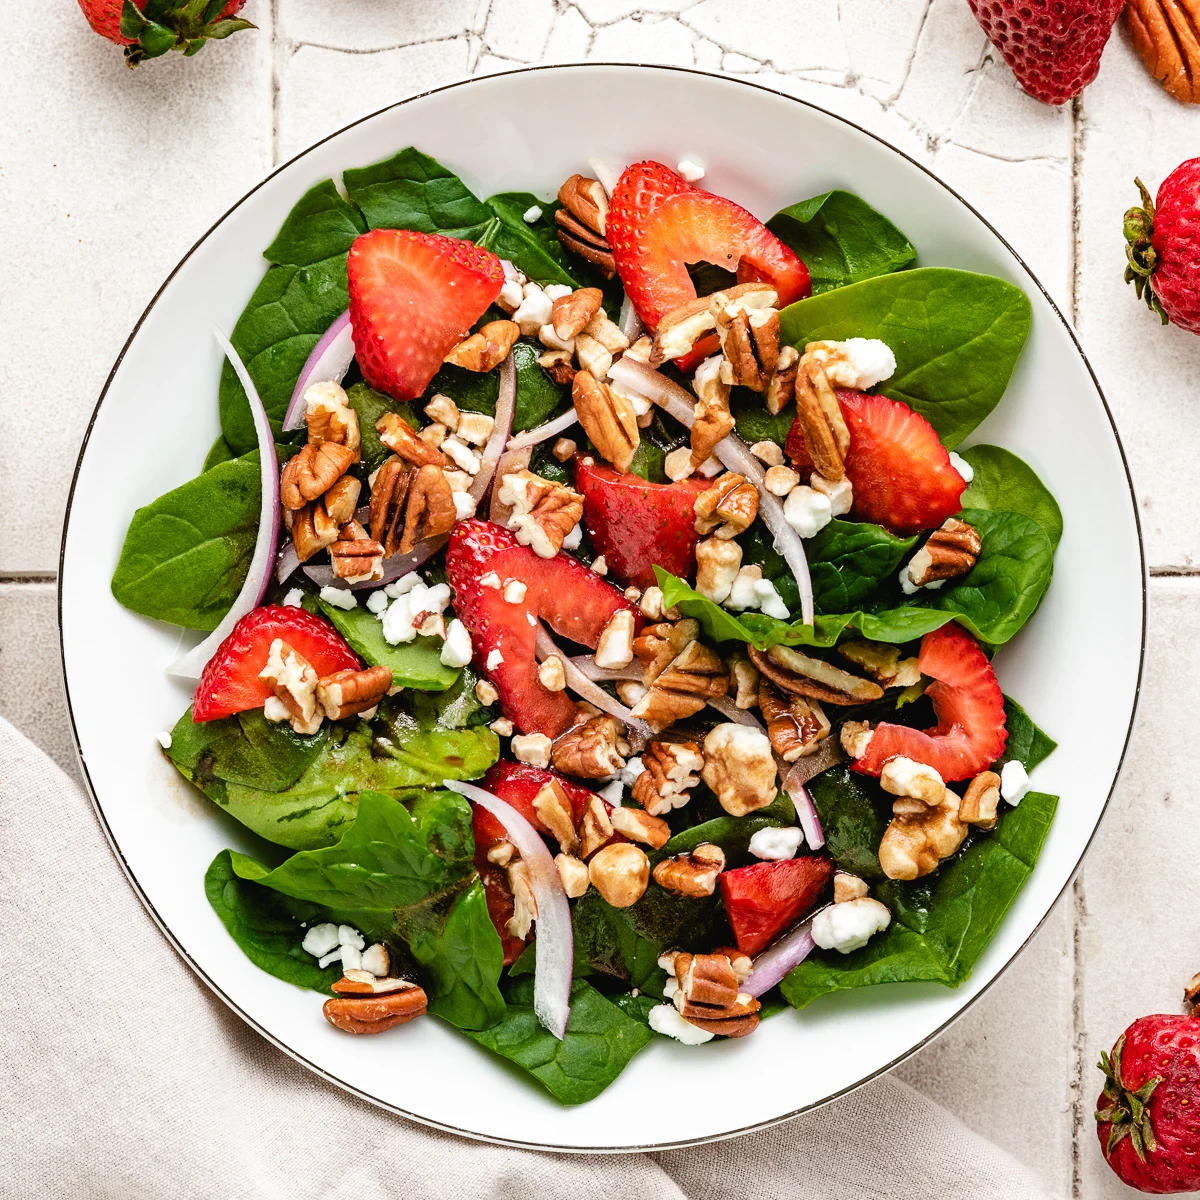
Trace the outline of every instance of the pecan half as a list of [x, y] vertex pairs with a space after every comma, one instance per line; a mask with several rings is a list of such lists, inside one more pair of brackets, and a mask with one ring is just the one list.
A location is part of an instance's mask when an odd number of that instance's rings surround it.
[[[749, 307], [744, 303], [733, 302], [722, 305], [716, 312], [716, 325], [723, 352], [729, 364], [733, 384], [764, 393], [776, 370], [780, 349], [779, 313], [772, 307]], [[777, 294], [770, 288], [767, 293], [773, 298]]]
[[603, 187], [598, 181], [577, 174], [570, 177], [559, 189], [558, 198], [562, 206], [555, 214], [556, 230], [560, 243], [567, 249], [598, 268], [605, 278], [611, 279], [616, 275], [615, 263], [606, 235], [608, 199]]
[[644, 719], [655, 733], [702, 710], [710, 700], [724, 695], [728, 688], [728, 675], [720, 656], [697, 640], [698, 623], [688, 619], [673, 626], [664, 623], [647, 628], [634, 642], [634, 653], [643, 664], [643, 684], [649, 689], [632, 710], [632, 715]]
[[794, 386], [798, 420], [805, 445], [816, 473], [830, 481], [841, 480], [845, 474], [844, 456], [849, 446], [849, 434], [833, 388], [819, 362], [807, 355], [800, 360]]
[[694, 526], [696, 532], [703, 535], [715, 533], [718, 538], [729, 539], [744, 533], [753, 522], [758, 513], [759, 499], [758, 489], [741, 475], [733, 472], [727, 472], [696, 498], [694, 506], [695, 519]]
[[602, 716], [593, 718], [560, 736], [553, 746], [552, 764], [556, 770], [580, 778], [595, 779], [606, 778], [621, 770], [625, 764], [616, 746], [621, 727], [614, 717]]
[[640, 440], [636, 416], [630, 401], [587, 371], [578, 371], [573, 378], [572, 397], [580, 423], [600, 454], [622, 473], [627, 472]]
[[1200, 0], [1130, 0], [1125, 9], [1129, 31], [1135, 47], [1153, 76], [1160, 81], [1168, 92], [1177, 99], [1189, 103], [1200, 103]]
[[286, 509], [284, 515], [291, 515], [290, 532], [300, 562], [306, 562], [317, 553], [338, 540], [339, 523], [331, 517], [323, 500], [317, 500], [290, 514]]
[[922, 549], [917, 552], [906, 568], [906, 574], [913, 587], [922, 587], [934, 582], [966, 574], [973, 568], [982, 549], [982, 541], [973, 526], [951, 516], [929, 537]]
[[457, 513], [452, 489], [444, 471], [437, 466], [425, 465], [413, 472], [405, 503], [403, 533], [397, 546], [401, 553], [409, 553], [418, 542], [448, 534], [455, 524]]
[[693, 377], [693, 386], [697, 396], [694, 422], [690, 432], [691, 466], [695, 471], [711, 456], [717, 444], [733, 430], [735, 422], [729, 408], [729, 384], [723, 380], [721, 370], [723, 359], [718, 355], [703, 361]]
[[381, 578], [384, 548], [381, 543], [368, 536], [367, 531], [353, 518], [341, 528], [338, 540], [329, 546], [332, 571], [337, 577], [352, 583]]
[[814, 753], [822, 740], [830, 735], [831, 725], [817, 700], [795, 695], [785, 696], [764, 677], [759, 683], [758, 698], [773, 751], [785, 762], [790, 763]]
[[508, 356], [520, 335], [520, 327], [512, 321], [500, 320], [487, 323], [476, 332], [454, 347], [445, 358], [444, 362], [472, 372], [481, 373], [490, 371], [501, 364]]
[[581, 288], [554, 301], [551, 312], [551, 323], [558, 338], [567, 342], [583, 331], [600, 310], [603, 299], [603, 292], [597, 288]]
[[765, 653], [753, 647], [748, 647], [750, 658], [759, 671], [784, 692], [809, 697], [816, 700], [837, 705], [847, 705], [867, 703], [880, 699], [885, 692], [878, 684], [847, 672], [822, 660], [805, 655], [789, 647], [773, 646]]
[[449, 466], [448, 461], [438, 448], [421, 439], [399, 414], [389, 412], [382, 415], [376, 422], [376, 428], [381, 442], [407, 462], [416, 465]]
[[427, 998], [423, 989], [414, 984], [382, 995], [343, 996], [325, 1001], [322, 1012], [329, 1023], [346, 1032], [361, 1034], [380, 1033], [394, 1026], [408, 1022], [425, 1013], [427, 1008]]
[[690, 852], [664, 859], [654, 866], [653, 876], [656, 883], [665, 890], [681, 896], [696, 897], [710, 896], [714, 894], [718, 877], [725, 867], [726, 859], [722, 848], [712, 843], [703, 843]]
[[360, 445], [360, 432], [357, 413], [348, 406], [346, 392], [336, 383], [331, 381], [312, 385], [303, 393], [306, 409], [305, 416], [308, 442], [317, 445], [326, 441], [343, 445], [356, 452]]
[[675, 1005], [685, 1020], [701, 1029], [719, 1036], [737, 1038], [747, 1036], [757, 1028], [760, 1021], [759, 1011], [761, 1007], [760, 1000], [741, 992], [733, 1004], [722, 1007], [697, 1004], [681, 999], [681, 992], [676, 992]]
[[357, 460], [357, 452], [344, 445], [332, 442], [322, 442], [318, 444], [308, 443], [286, 464], [281, 475], [280, 498], [284, 509], [296, 510], [323, 495], [346, 471]]
[[540, 557], [553, 558], [561, 548], [564, 540], [583, 516], [583, 497], [570, 488], [543, 478], [528, 470], [510, 471], [499, 484], [499, 501], [511, 510], [507, 526], [515, 532], [518, 542], [531, 548]]
[[389, 691], [393, 682], [391, 669], [385, 666], [376, 665], [359, 670], [349, 669], [336, 672], [319, 680], [316, 690], [316, 697], [329, 720], [338, 720], [365, 712], [375, 707]]

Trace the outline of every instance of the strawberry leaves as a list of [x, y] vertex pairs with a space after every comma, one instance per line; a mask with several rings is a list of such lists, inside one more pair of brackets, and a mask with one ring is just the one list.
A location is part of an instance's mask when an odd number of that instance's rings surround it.
[[252, 22], [239, 17], [221, 17], [228, 4], [228, 0], [185, 0], [184, 4], [171, 0], [147, 0], [140, 10], [131, 0], [123, 0], [120, 23], [120, 34], [134, 43], [125, 47], [125, 58], [128, 66], [133, 69], [146, 59], [158, 57], [173, 49], [181, 50], [185, 56], [194, 56], [208, 40], [221, 40], [238, 31], [257, 28]]
[[1154, 1076], [1136, 1090], [1127, 1088], [1122, 1081], [1121, 1062], [1125, 1039], [1123, 1033], [1114, 1046], [1111, 1057], [1102, 1050], [1098, 1066], [1106, 1077], [1102, 1095], [1111, 1103], [1095, 1112], [1097, 1122], [1111, 1124], [1105, 1152], [1110, 1155], [1125, 1137], [1129, 1137], [1137, 1157], [1144, 1161], [1148, 1152], [1152, 1153], [1158, 1149], [1148, 1109], [1150, 1100], [1155, 1090], [1162, 1081], [1162, 1076]]

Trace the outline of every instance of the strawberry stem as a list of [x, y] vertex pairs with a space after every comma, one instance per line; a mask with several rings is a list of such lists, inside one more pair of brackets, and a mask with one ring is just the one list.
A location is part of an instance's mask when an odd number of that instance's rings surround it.
[[124, 51], [127, 66], [134, 68], [143, 60], [160, 56], [173, 49], [181, 50], [187, 56], [195, 55], [209, 39], [222, 39], [240, 30], [257, 28], [252, 23], [241, 18], [218, 19], [228, 0], [146, 0], [141, 9], [131, 0], [124, 0], [121, 14], [120, 33], [133, 42]]
[[1144, 300], [1148, 307], [1159, 315], [1162, 324], [1169, 324], [1169, 319], [1153, 290], [1152, 277], [1158, 264], [1157, 253], [1153, 245], [1155, 208], [1152, 198], [1140, 178], [1134, 178], [1139, 191], [1142, 203], [1127, 210], [1124, 217], [1124, 231], [1127, 263], [1124, 274], [1125, 281], [1134, 285], [1138, 299]]
[[1148, 1109], [1149, 1102], [1162, 1077], [1155, 1076], [1135, 1090], [1129, 1088], [1121, 1081], [1121, 1060], [1125, 1039], [1123, 1033], [1114, 1046], [1111, 1057], [1102, 1051], [1098, 1065], [1105, 1077], [1103, 1095], [1110, 1103], [1096, 1111], [1095, 1118], [1100, 1123], [1110, 1123], [1111, 1127], [1105, 1153], [1109, 1156], [1125, 1137], [1129, 1137], [1135, 1152], [1140, 1160], [1145, 1161], [1146, 1152], [1152, 1153], [1158, 1148]]

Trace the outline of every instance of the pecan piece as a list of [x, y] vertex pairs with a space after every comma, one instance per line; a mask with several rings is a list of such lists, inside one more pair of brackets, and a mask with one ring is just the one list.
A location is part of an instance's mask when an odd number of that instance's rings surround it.
[[653, 816], [661, 816], [688, 803], [691, 789], [699, 783], [699, 773], [703, 766], [703, 757], [697, 744], [693, 742], [675, 743], [652, 742], [642, 754], [641, 759], [644, 769], [634, 781], [631, 791], [633, 799]]
[[723, 696], [728, 688], [728, 674], [718, 654], [695, 639], [699, 625], [690, 619], [673, 626], [664, 623], [646, 629], [634, 643], [634, 653], [643, 664], [643, 684], [648, 690], [632, 710], [632, 715], [644, 719], [655, 733], [702, 710], [710, 699]]
[[566, 855], [572, 855], [578, 847], [579, 841], [574, 821], [573, 806], [562, 784], [556, 779], [552, 779], [539, 790], [533, 801], [534, 812], [559, 843], [561, 851]]
[[759, 1011], [762, 1006], [759, 1000], [745, 993], [741, 993], [734, 1004], [720, 1008], [714, 1006], [700, 1005], [678, 999], [680, 993], [676, 992], [676, 1007], [685, 1020], [703, 1030], [716, 1035], [731, 1038], [747, 1037], [757, 1028], [760, 1021]]
[[820, 659], [811, 657], [789, 647], [773, 646], [765, 653], [753, 647], [748, 647], [749, 656], [757, 669], [783, 691], [837, 705], [846, 705], [868, 703], [881, 698], [884, 693], [878, 684], [847, 672]]
[[374, 580], [382, 577], [383, 545], [368, 535], [366, 530], [354, 519], [341, 527], [338, 540], [330, 545], [330, 560], [334, 575], [351, 583]]
[[570, 177], [559, 189], [558, 197], [562, 207], [555, 212], [558, 239], [565, 248], [598, 268], [605, 279], [612, 279], [616, 273], [615, 262], [606, 235], [608, 199], [603, 187], [598, 181], [577, 174]]
[[376, 428], [381, 442], [407, 462], [416, 465], [449, 466], [448, 461], [438, 448], [421, 439], [399, 414], [389, 412], [382, 415], [376, 422]]
[[693, 897], [710, 896], [714, 894], [718, 877], [725, 867], [726, 860], [723, 850], [715, 844], [703, 843], [690, 852], [665, 859], [654, 866], [653, 875], [656, 884], [668, 891], [682, 896]]
[[476, 332], [454, 347], [445, 358], [444, 362], [472, 372], [481, 373], [490, 371], [501, 364], [508, 356], [520, 335], [520, 326], [506, 319], [487, 323]]
[[372, 710], [392, 687], [393, 679], [391, 669], [384, 666], [376, 665], [359, 670], [351, 669], [342, 670], [320, 679], [316, 688], [316, 697], [329, 720], [338, 720]]
[[776, 367], [767, 385], [765, 404], [769, 413], [776, 416], [795, 399], [798, 368], [800, 354], [793, 346], [784, 346], [779, 351]]
[[826, 480], [836, 482], [845, 476], [844, 456], [849, 446], [849, 434], [834, 390], [819, 361], [805, 354], [799, 363], [794, 386], [798, 420], [805, 445], [816, 473]]
[[1161, 82], [1169, 94], [1186, 103], [1200, 103], [1200, 0], [1130, 0], [1125, 9], [1127, 24], [1135, 47], [1153, 76]]
[[322, 499], [305, 505], [293, 513], [285, 509], [285, 517], [290, 516], [290, 532], [300, 562], [306, 562], [321, 550], [338, 541], [338, 523], [331, 517]]
[[696, 498], [694, 506], [695, 519], [694, 526], [696, 532], [705, 535], [715, 532], [716, 536], [723, 539], [733, 538], [745, 532], [757, 516], [759, 504], [758, 489], [741, 475], [733, 472], [727, 472]]
[[317, 445], [327, 441], [345, 446], [354, 451], [358, 451], [360, 444], [360, 433], [357, 414], [348, 404], [346, 392], [335, 382], [322, 382], [310, 386], [303, 395], [306, 407], [305, 417], [309, 444]]
[[425, 465], [415, 471], [408, 489], [405, 504], [403, 533], [397, 546], [401, 553], [409, 553], [417, 543], [450, 533], [458, 517], [452, 489], [444, 471], [435, 466]]
[[271, 645], [266, 664], [258, 676], [271, 687], [273, 693], [264, 706], [264, 716], [270, 721], [288, 720], [296, 732], [304, 734], [315, 734], [323, 721], [323, 714], [317, 702], [318, 675], [306, 658], [281, 639], [275, 638]]
[[649, 861], [644, 851], [629, 842], [621, 842], [609, 845], [595, 853], [588, 862], [589, 880], [605, 901], [617, 909], [631, 906], [644, 894], [649, 881]]
[[609, 815], [614, 831], [634, 842], [643, 843], [656, 850], [664, 846], [671, 836], [671, 830], [666, 821], [650, 814], [642, 809], [630, 806], [621, 806], [613, 809]]
[[555, 743], [552, 752], [552, 765], [556, 770], [579, 778], [592, 779], [606, 778], [621, 770], [626, 765], [616, 746], [621, 727], [614, 717], [601, 716], [593, 718], [561, 735]]
[[342, 475], [326, 492], [317, 504], [323, 506], [329, 518], [339, 527], [349, 522], [354, 516], [361, 491], [361, 482], [352, 475]]
[[568, 350], [549, 350], [539, 356], [537, 361], [553, 382], [561, 386], [570, 386], [573, 382], [576, 372], [573, 362], [572, 352]]
[[761, 285], [753, 285], [755, 289], [730, 299], [730, 292], [713, 297], [717, 329], [723, 352], [730, 368], [732, 383], [763, 393], [776, 370], [780, 351], [779, 340], [780, 335], [779, 316], [774, 306], [778, 298], [774, 289]]
[[716, 328], [716, 318], [708, 297], [697, 297], [669, 311], [660, 318], [654, 338], [650, 355], [650, 365], [657, 366], [670, 359], [676, 359], [686, 356], [700, 340]]
[[620, 472], [627, 472], [640, 440], [636, 415], [629, 399], [618, 393], [587, 371], [578, 371], [573, 378], [572, 397], [580, 423], [600, 454]]
[[600, 310], [603, 299], [603, 292], [597, 288], [581, 288], [554, 301], [551, 312], [551, 322], [556, 336], [564, 342], [574, 338], [584, 330]]
[[284, 509], [296, 510], [323, 495], [346, 471], [357, 460], [357, 451], [333, 442], [322, 442], [318, 444], [308, 443], [286, 464], [281, 475], [280, 498]]
[[817, 700], [795, 695], [784, 696], [766, 679], [760, 679], [758, 691], [759, 704], [773, 750], [785, 762], [790, 763], [814, 753], [821, 740], [829, 736], [831, 725]]
[[511, 509], [507, 527], [514, 531], [518, 542], [531, 548], [539, 557], [552, 558], [559, 552], [566, 537], [583, 516], [583, 497], [570, 488], [543, 478], [528, 470], [509, 471], [500, 482], [498, 500]]
[[693, 386], [697, 396], [694, 421], [690, 434], [691, 457], [690, 462], [692, 470], [697, 470], [712, 454], [717, 444], [733, 430], [735, 423], [729, 408], [729, 384], [722, 379], [722, 356], [715, 355], [700, 364], [693, 378]]
[[423, 989], [415, 984], [381, 995], [342, 996], [325, 1001], [323, 1012], [329, 1023], [347, 1032], [359, 1034], [374, 1034], [415, 1019], [426, 1012], [427, 998]]
[[924, 545], [912, 558], [903, 573], [913, 589], [968, 573], [974, 566], [982, 549], [982, 542], [974, 527], [952, 516], [946, 520], [940, 528], [932, 533]]

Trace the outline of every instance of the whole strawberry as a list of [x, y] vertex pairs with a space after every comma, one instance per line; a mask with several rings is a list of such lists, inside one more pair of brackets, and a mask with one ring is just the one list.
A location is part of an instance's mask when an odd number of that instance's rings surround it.
[[1142, 205], [1127, 210], [1124, 220], [1128, 264], [1125, 273], [1125, 280], [1134, 284], [1138, 296], [1160, 315], [1163, 324], [1171, 322], [1194, 333], [1200, 333], [1200, 157], [1181, 163], [1163, 182], [1153, 203], [1141, 179], [1134, 180], [1141, 194]]
[[80, 7], [92, 28], [97, 34], [125, 47], [125, 58], [128, 66], [135, 67], [144, 59], [157, 57], [172, 49], [179, 49], [189, 56], [198, 52], [208, 39], [222, 39], [239, 30], [256, 28], [252, 23], [236, 16], [246, 0], [135, 0], [79, 0]]
[[1122, 1181], [1139, 1190], [1158, 1194], [1194, 1191], [1200, 1187], [1200, 1056], [1200, 1018], [1163, 1013], [1135, 1020], [1116, 1042], [1110, 1057], [1102, 1053], [1099, 1065], [1105, 1076], [1105, 1086], [1097, 1101], [1098, 1139], [1109, 1165]]
[[992, 44], [998, 49], [1026, 92], [1045, 103], [1060, 105], [1075, 97], [1095, 78], [1105, 46], [1125, 0], [968, 0], [971, 9]]

